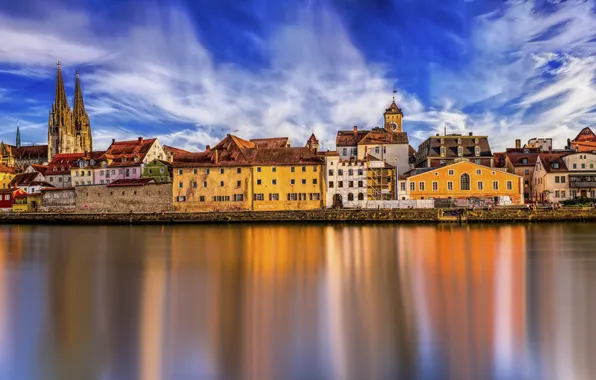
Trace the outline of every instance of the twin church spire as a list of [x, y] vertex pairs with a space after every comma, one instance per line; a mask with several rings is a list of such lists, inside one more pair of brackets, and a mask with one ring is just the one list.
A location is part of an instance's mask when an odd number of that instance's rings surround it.
[[82, 153], [92, 151], [92, 141], [90, 121], [84, 105], [80, 80], [78, 72], [76, 73], [75, 86], [74, 103], [72, 112], [67, 99], [60, 62], [58, 61], [57, 67], [56, 86], [55, 98], [49, 115], [48, 130], [48, 160], [51, 161], [52, 157], [61, 153]]

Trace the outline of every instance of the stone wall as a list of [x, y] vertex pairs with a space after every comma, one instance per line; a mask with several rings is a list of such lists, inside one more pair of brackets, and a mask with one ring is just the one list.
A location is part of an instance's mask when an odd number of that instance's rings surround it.
[[76, 187], [76, 212], [89, 213], [96, 213], [105, 211], [112, 212], [129, 213], [130, 211], [137, 212], [160, 212], [163, 210], [169, 211], [173, 210], [172, 203], [172, 184], [149, 184], [142, 186], [116, 186], [110, 187], [102, 185], [84, 186]]
[[63, 189], [41, 190], [41, 204], [39, 210], [41, 212], [48, 212], [52, 213], [57, 212], [75, 212], [75, 188], [67, 188]]

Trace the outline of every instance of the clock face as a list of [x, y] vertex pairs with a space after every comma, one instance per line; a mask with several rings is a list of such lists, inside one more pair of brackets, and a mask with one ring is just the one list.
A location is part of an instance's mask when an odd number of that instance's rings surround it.
[[398, 126], [395, 122], [391, 122], [389, 125], [391, 130], [395, 132], [396, 130], [397, 132]]

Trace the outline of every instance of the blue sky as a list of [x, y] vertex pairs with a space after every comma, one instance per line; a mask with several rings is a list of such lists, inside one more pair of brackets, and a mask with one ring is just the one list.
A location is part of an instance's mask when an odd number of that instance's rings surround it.
[[557, 148], [596, 120], [595, 58], [596, 44], [596, 18], [594, 1], [390, 0], [201, 0], [156, 1], [132, 0], [85, 1], [21, 0], [16, 2], [0, 1], [0, 139], [13, 143], [16, 123], [20, 119], [23, 143], [46, 143], [48, 113], [54, 96], [56, 61], [61, 60], [68, 93], [72, 100], [75, 70], [79, 70], [94, 135], [94, 148], [105, 148], [112, 139], [158, 136], [162, 142], [196, 151], [232, 132], [244, 137], [289, 136], [294, 146], [302, 145], [313, 130], [323, 143], [323, 148], [334, 149], [336, 130], [380, 126], [383, 111], [390, 103], [393, 88], [405, 115], [404, 128], [415, 148], [426, 136], [443, 131], [488, 134], [494, 151], [513, 145], [514, 138], [553, 137]]

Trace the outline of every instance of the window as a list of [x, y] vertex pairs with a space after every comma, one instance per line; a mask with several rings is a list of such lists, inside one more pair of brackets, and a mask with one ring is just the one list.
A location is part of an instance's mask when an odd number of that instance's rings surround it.
[[560, 183], [560, 177], [559, 176], [555, 176], [554, 179], [555, 179], [555, 183]]
[[306, 166], [302, 166], [302, 172], [306, 172]]
[[290, 182], [291, 185], [294, 185], [295, 183], [295, 179], [291, 179]]
[[199, 199], [200, 202], [204, 202], [205, 200], [205, 196], [200, 196]]
[[119, 169], [119, 174], [123, 174], [123, 169]]
[[376, 147], [375, 148], [375, 153], [378, 154], [380, 153], [380, 147], [378, 146]]
[[454, 170], [453, 169], [449, 169], [448, 171], [448, 175], [453, 176], [454, 174]]
[[[334, 171], [335, 170], [331, 169], [330, 168], [329, 173], [330, 176], [334, 175]], [[292, 166], [292, 171], [293, 173], [293, 169], [294, 169]]]
[[272, 172], [276, 172], [276, 167], [272, 167]]
[[237, 181], [236, 187], [238, 188], [241, 187], [241, 181]]
[[348, 183], [348, 187], [351, 188], [352, 188], [354, 183], [352, 182], [354, 181], [349, 181]]
[[331, 181], [329, 183], [329, 188], [334, 188], [334, 183], [335, 182]]
[[511, 182], [510, 180], [506, 182], [506, 186], [507, 190], [512, 190], [512, 180]]
[[460, 180], [460, 190], [470, 190], [470, 176], [466, 173], [465, 173], [461, 175]]
[[264, 199], [264, 194], [254, 194], [254, 200], [257, 201], [263, 201]]
[[363, 187], [363, 181], [358, 181], [358, 187]]
[[493, 181], [493, 190], [499, 190], [499, 182], [497, 181]]
[[304, 185], [306, 185], [306, 179], [302, 179], [301, 183]]
[[559, 177], [561, 178], [561, 183], [566, 183], [566, 177], [564, 176]]
[[313, 201], [319, 201], [320, 199], [320, 193], [310, 193], [310, 200]]
[[458, 156], [461, 156], [459, 157], [463, 156], [463, 149], [460, 145], [458, 148]]
[[224, 168], [220, 168], [220, 174], [224, 174]]
[[402, 182], [401, 181], [400, 186], [401, 191], [406, 191], [406, 182]]
[[192, 182], [192, 187], [195, 188], [197, 188], [197, 182], [195, 181]]
[[277, 193], [273, 193], [269, 194], [269, 200], [272, 201], [278, 201], [279, 199], [279, 194]]
[[343, 176], [343, 170], [342, 169], [338, 169], [338, 174], [339, 176]]
[[296, 193], [288, 193], [287, 196], [287, 200], [292, 201], [296, 201], [298, 198], [298, 194]]
[[257, 181], [257, 185], [261, 185], [262, 181], [261, 179], [257, 179], [256, 183]]
[[561, 191], [561, 198], [565, 198], [566, 196], [566, 192], [565, 191]]
[[360, 201], [364, 200], [364, 194], [362, 193], [358, 193], [358, 200]]
[[440, 149], [440, 154], [443, 158], [446, 154], [446, 150], [444, 146], [441, 146]]
[[179, 182], [178, 186], [179, 188], [183, 188], [183, 182]]
[[529, 169], [525, 169], [525, 173], [524, 171], [525, 175], [529, 175], [530, 173]]
[[237, 168], [236, 171], [237, 174], [241, 174], [242, 170], [241, 168]]
[[576, 190], [572, 190], [570, 191], [570, 195], [572, 198], [576, 198], [577, 196], [577, 192]]
[[358, 169], [357, 173], [358, 173], [359, 176], [362, 176], [363, 174], [363, 169]]
[[415, 191], [415, 182], [410, 182], [410, 191]]
[[419, 190], [421, 191], [425, 191], [425, 182], [419, 182]]
[[349, 193], [348, 196], [348, 201], [354, 201], [354, 195], [351, 193]]
[[261, 172], [261, 167], [257, 167], [257, 172], [261, 173], [259, 172]]
[[276, 185], [277, 183], [276, 179], [273, 179], [272, 181], [272, 185]]
[[[183, 169], [179, 169], [178, 172], [179, 175], [182, 175], [183, 173]], [[112, 169], [112, 174], [114, 174], [114, 172]]]
[[233, 197], [233, 201], [236, 202], [240, 202], [244, 201], [244, 195], [242, 194], [234, 194]]
[[213, 201], [218, 202], [226, 202], [230, 201], [230, 197], [228, 196], [213, 196]]
[[481, 175], [482, 173], [481, 169], [477, 169], [476, 171], [476, 175]]
[[203, 184], [203, 188], [207, 188], [207, 181], [204, 181]]
[[557, 190], [555, 192], [555, 197], [558, 198], [560, 197], [560, 192], [561, 191]]
[[386, 153], [386, 148], [387, 147], [383, 146], [383, 153]]
[[577, 168], [577, 164], [575, 162], [573, 165], [573, 169], [576, 169]]
[[205, 169], [205, 174], [208, 175], [210, 174], [210, 169], [208, 168]]
[[224, 187], [224, 181], [220, 181], [220, 187]]
[[593, 169], [594, 168], [594, 164], [592, 163], [590, 163], [590, 169]]
[[343, 156], [347, 155], [347, 150], [348, 149], [344, 148], [342, 150], [342, 155], [345, 155]]
[[177, 199], [178, 202], [184, 202], [186, 201], [186, 197], [184, 196], [178, 196]]
[[480, 155], [480, 147], [476, 146], [475, 149], [475, 155], [478, 156]]
[[343, 181], [338, 181], [338, 188], [343, 188]]
[[313, 185], [316, 185], [317, 183], [317, 179], [316, 178], [312, 180]]
[[[136, 168], [133, 168], [132, 171], [133, 174], [136, 174]], [[90, 173], [87, 174], [90, 175]]]
[[478, 181], [477, 184], [478, 190], [482, 191], [483, 189], [483, 181]]
[[453, 189], [453, 182], [449, 181], [448, 183], [447, 181], [447, 187], [449, 191], [452, 191]]
[[434, 181], [432, 183], [432, 187], [433, 191], [438, 191], [438, 182]]
[[[104, 185], [102, 184], [104, 184], [104, 180], [100, 180], [100, 184]], [[78, 184], [78, 183], [79, 182], [75, 183]]]
[[193, 174], [196, 175], [198, 171], [199, 170], [195, 168], [194, 170], [193, 168]]
[[353, 176], [353, 169], [348, 169], [348, 174], [349, 176]]
[[585, 169], [585, 163], [582, 163], [581, 166], [582, 169]]

